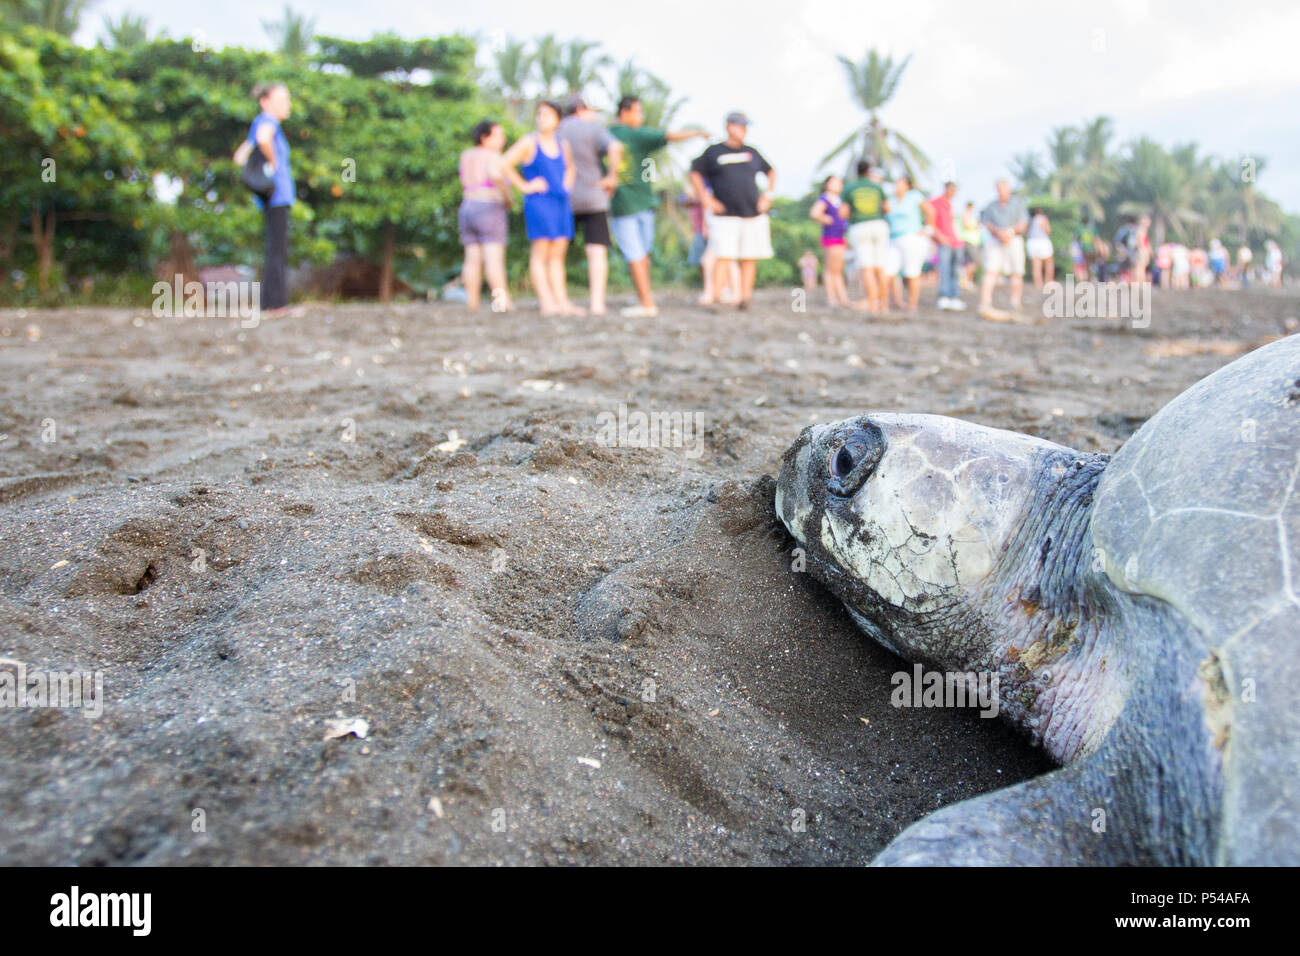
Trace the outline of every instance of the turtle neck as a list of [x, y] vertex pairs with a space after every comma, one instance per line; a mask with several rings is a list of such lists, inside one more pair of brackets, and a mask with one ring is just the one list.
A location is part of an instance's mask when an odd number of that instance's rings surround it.
[[1090, 528], [1094, 491], [1108, 458], [1062, 451], [1047, 457], [1021, 523], [1004, 550], [998, 564], [972, 602], [973, 624], [988, 636], [981, 664], [999, 673], [1001, 709], [1008, 719], [1024, 728], [1061, 764], [1097, 750], [1127, 699], [1129, 677], [1121, 666], [1122, 657], [1102, 633], [1102, 623], [1113, 609], [1114, 595], [1094, 559]]

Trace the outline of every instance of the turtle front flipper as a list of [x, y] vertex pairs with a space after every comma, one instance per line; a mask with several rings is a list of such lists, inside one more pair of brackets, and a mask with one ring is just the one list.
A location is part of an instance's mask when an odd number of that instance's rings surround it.
[[1071, 866], [1083, 864], [1132, 865], [1152, 862], [1126, 850], [1134, 848], [1133, 842], [1106, 838], [1111, 826], [1109, 807], [1119, 796], [1110, 788], [1100, 793], [1096, 785], [1105, 783], [1105, 777], [1089, 769], [1094, 757], [1024, 783], [946, 807], [916, 822], [901, 833], [872, 862], [872, 866]]

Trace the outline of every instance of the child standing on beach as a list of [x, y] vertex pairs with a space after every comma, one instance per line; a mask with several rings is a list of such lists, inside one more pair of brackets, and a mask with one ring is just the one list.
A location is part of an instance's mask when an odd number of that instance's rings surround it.
[[818, 277], [818, 260], [812, 250], [806, 249], [798, 261], [804, 291], [811, 292], [816, 288]]

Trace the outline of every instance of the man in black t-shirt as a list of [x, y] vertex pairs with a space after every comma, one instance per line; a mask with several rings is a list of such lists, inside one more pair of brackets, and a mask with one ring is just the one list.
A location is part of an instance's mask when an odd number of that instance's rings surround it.
[[[738, 308], [748, 309], [753, 290], [758, 259], [773, 258], [768, 215], [776, 177], [771, 166], [757, 150], [744, 144], [749, 120], [743, 113], [733, 112], [726, 117], [727, 138], [724, 142], [711, 145], [691, 165], [690, 180], [705, 212], [710, 248], [715, 256], [716, 288], [723, 288], [723, 275], [733, 261], [740, 262], [741, 286]], [[757, 174], [765, 174], [767, 191], [760, 193], [756, 179]]]

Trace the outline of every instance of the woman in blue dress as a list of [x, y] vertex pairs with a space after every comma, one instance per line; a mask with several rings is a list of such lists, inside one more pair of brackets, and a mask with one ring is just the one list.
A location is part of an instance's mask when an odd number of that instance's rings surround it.
[[530, 241], [530, 274], [543, 315], [582, 315], [585, 311], [570, 302], [567, 295], [565, 261], [568, 245], [575, 233], [570, 193], [577, 173], [569, 145], [556, 134], [561, 114], [556, 104], [545, 100], [536, 107], [536, 132], [516, 142], [503, 156], [502, 165], [506, 176], [524, 195], [523, 207], [527, 235]]

